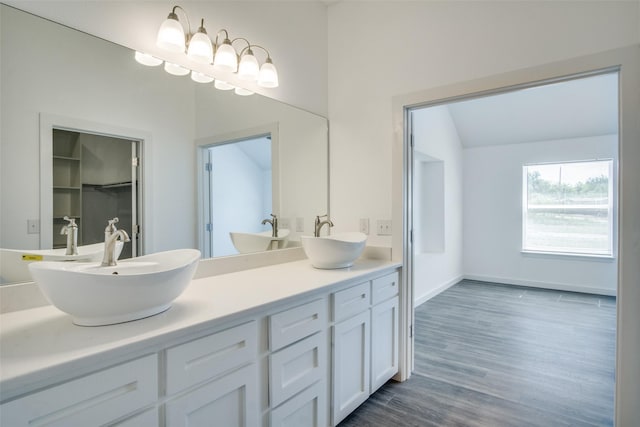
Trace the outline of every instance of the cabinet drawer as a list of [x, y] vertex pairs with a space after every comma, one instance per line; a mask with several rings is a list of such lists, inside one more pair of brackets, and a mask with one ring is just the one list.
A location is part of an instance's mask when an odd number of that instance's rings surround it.
[[231, 370], [252, 362], [257, 356], [257, 325], [255, 320], [169, 349], [166, 353], [167, 367], [167, 374], [166, 393], [169, 395], [217, 376]]
[[0, 426], [77, 426], [104, 425], [146, 406], [155, 403], [158, 392], [157, 377], [158, 367], [157, 356], [154, 354], [74, 380], [59, 385], [4, 404], [0, 408]]
[[289, 426], [302, 427], [322, 427], [327, 426], [327, 413], [326, 398], [327, 394], [325, 381], [320, 381], [297, 395], [279, 407], [271, 411], [271, 427], [285, 427]]
[[238, 370], [210, 382], [165, 404], [166, 427], [205, 427], [216, 426], [225, 427], [230, 426], [259, 427], [258, 380], [259, 376], [255, 364], [250, 364]]
[[117, 423], [109, 427], [141, 427], [143, 426], [148, 427], [159, 426], [159, 422], [158, 409], [154, 408], [122, 421]]
[[395, 273], [391, 274], [372, 280], [372, 304], [374, 305], [378, 303], [386, 300], [398, 294], [399, 286], [399, 275], [396, 271]]
[[339, 321], [350, 317], [368, 309], [370, 302], [370, 282], [365, 282], [358, 285], [337, 292], [333, 294], [334, 299], [333, 310], [333, 315], [334, 321]]
[[286, 346], [321, 330], [326, 323], [326, 303], [324, 299], [319, 299], [311, 302], [270, 316], [269, 327], [270, 349], [274, 351]]
[[323, 331], [275, 353], [270, 356], [270, 373], [269, 377], [270, 399], [270, 406], [275, 407], [322, 378], [326, 377], [326, 336]]

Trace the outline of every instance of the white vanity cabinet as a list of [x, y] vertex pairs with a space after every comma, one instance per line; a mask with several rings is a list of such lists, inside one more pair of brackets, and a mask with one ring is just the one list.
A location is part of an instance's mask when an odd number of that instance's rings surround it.
[[299, 427], [326, 427], [328, 413], [326, 384], [328, 375], [327, 360], [327, 342], [326, 329], [328, 325], [327, 306], [327, 298], [324, 297], [269, 316], [269, 389], [270, 427], [294, 426]]
[[223, 426], [253, 427], [259, 425], [259, 410], [258, 397], [259, 377], [256, 362], [258, 351], [257, 321], [251, 321], [166, 350], [166, 384], [165, 423], [167, 427], [192, 427], [218, 425]]
[[39, 391], [6, 403], [0, 406], [0, 425], [15, 427], [36, 425], [54, 427], [105, 425], [121, 426], [138, 425], [138, 421], [144, 420], [149, 425], [158, 425], [158, 413], [155, 405], [158, 394], [158, 355], [153, 354]]
[[378, 388], [398, 372], [398, 274], [395, 273], [333, 293], [333, 360], [332, 383], [333, 388], [332, 403], [332, 425], [336, 425], [360, 405]]

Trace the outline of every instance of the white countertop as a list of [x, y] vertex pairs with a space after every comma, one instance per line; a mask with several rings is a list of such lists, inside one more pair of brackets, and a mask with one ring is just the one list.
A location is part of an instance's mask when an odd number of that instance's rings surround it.
[[349, 281], [365, 280], [399, 268], [401, 263], [360, 258], [350, 269], [320, 270], [313, 268], [308, 260], [304, 260], [193, 280], [183, 294], [175, 300], [171, 308], [164, 313], [144, 319], [110, 326], [84, 327], [73, 325], [71, 317], [52, 306], [47, 306], [12, 312], [0, 315], [0, 401], [4, 401], [44, 386], [93, 371], [139, 356], [157, 351], [173, 341], [237, 319], [241, 316], [267, 309], [269, 305], [286, 304], [288, 299], [312, 293]]

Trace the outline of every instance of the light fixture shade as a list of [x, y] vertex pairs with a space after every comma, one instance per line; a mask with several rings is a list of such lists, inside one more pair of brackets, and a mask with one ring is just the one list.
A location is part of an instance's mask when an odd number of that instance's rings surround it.
[[250, 49], [244, 54], [243, 54], [240, 60], [238, 68], [238, 77], [242, 80], [256, 81], [258, 79], [259, 71], [259, 65], [257, 60], [253, 54], [253, 53]]
[[235, 87], [235, 91], [234, 89], [235, 94], [242, 96], [247, 96], [252, 95], [255, 93], [251, 91], [240, 87]]
[[[213, 61], [213, 47], [211, 41], [206, 32], [199, 31], [194, 34], [189, 42], [187, 53], [187, 56], [194, 61], [207, 64], [211, 64]], [[202, 26], [200, 30], [203, 30]]]
[[163, 60], [142, 52], [136, 51], [135, 54], [135, 60], [139, 63], [148, 66], [157, 66], [163, 63]]
[[238, 66], [237, 55], [235, 50], [228, 39], [226, 39], [222, 44], [218, 46], [214, 58], [213, 65], [214, 69], [219, 71], [236, 72]]
[[279, 86], [277, 70], [269, 58], [265, 62], [260, 68], [258, 79], [258, 85], [268, 88], [274, 88]]
[[216, 80], [214, 84], [214, 86], [216, 89], [223, 90], [230, 90], [235, 89], [235, 86], [232, 85], [224, 81], [220, 80]]
[[195, 71], [191, 70], [191, 79], [196, 82], [201, 83], [210, 83], [214, 81], [214, 78], [208, 75]]
[[164, 69], [167, 73], [178, 76], [183, 76], [189, 74], [190, 70], [177, 64], [172, 63], [168, 62], [165, 62]]
[[156, 44], [159, 47], [172, 52], [185, 52], [186, 45], [185, 42], [185, 35], [183, 27], [178, 20], [176, 15], [172, 13], [161, 25], [158, 31]]

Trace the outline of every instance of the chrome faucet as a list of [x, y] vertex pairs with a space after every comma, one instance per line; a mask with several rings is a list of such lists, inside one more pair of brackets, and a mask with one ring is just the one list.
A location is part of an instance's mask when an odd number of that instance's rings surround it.
[[69, 222], [68, 224], [63, 226], [60, 232], [61, 235], [67, 234], [66, 248], [65, 255], [78, 255], [77, 242], [78, 227], [75, 222], [75, 219], [70, 218], [65, 215], [63, 219]]
[[101, 266], [113, 266], [117, 265], [116, 246], [116, 241], [119, 239], [124, 242], [129, 242], [130, 239], [126, 231], [117, 229], [115, 224], [119, 222], [119, 218], [116, 217], [111, 220], [108, 220], [108, 224], [105, 230], [105, 240], [103, 260], [102, 261]]
[[[330, 219], [329, 219], [327, 214], [319, 216], [316, 216], [314, 224], [314, 236], [316, 237], [320, 237], [320, 232], [323, 226], [326, 224], [330, 227], [333, 227], [334, 225]], [[321, 222], [321, 218], [327, 218], [326, 220], [322, 221]]]
[[272, 237], [278, 237], [278, 219], [276, 215], [272, 214], [270, 214], [272, 218], [273, 219], [265, 219], [262, 221], [262, 225], [264, 225], [268, 223], [271, 224], [272, 228]]

